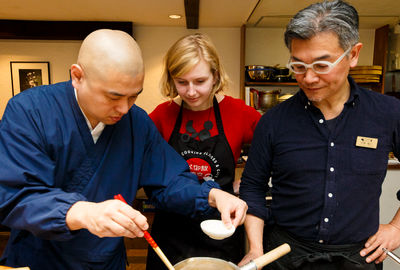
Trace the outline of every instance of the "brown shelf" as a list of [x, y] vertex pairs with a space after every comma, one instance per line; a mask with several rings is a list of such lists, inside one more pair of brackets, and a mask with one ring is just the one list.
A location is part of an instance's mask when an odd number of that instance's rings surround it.
[[376, 92], [384, 94], [383, 93], [384, 87], [382, 82], [366, 82], [360, 83], [362, 82], [356, 82], [359, 86], [370, 89]]
[[388, 169], [391, 169], [400, 170], [400, 164], [389, 164], [388, 167]]
[[297, 82], [263, 82], [259, 81], [261, 82], [245, 82], [245, 86], [296, 86], [298, 85]]

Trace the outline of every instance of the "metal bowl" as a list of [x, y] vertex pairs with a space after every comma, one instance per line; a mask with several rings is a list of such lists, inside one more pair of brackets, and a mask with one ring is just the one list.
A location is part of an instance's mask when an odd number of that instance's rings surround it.
[[276, 75], [287, 75], [288, 77], [289, 73], [289, 69], [285, 67], [275, 67], [275, 71]]
[[248, 75], [251, 80], [258, 81], [266, 81], [273, 80], [275, 75], [275, 70], [273, 67], [260, 65], [250, 65], [245, 67]]

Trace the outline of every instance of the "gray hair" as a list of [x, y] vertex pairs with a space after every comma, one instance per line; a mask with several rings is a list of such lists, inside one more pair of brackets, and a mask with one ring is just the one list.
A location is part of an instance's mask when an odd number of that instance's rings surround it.
[[291, 40], [296, 39], [307, 40], [322, 32], [333, 32], [338, 36], [339, 44], [343, 50], [345, 50], [359, 42], [359, 19], [358, 14], [355, 8], [349, 4], [341, 0], [328, 1], [326, 0], [322, 2], [313, 4], [298, 12], [291, 20], [287, 26], [284, 36], [286, 45], [290, 51], [291, 49]]

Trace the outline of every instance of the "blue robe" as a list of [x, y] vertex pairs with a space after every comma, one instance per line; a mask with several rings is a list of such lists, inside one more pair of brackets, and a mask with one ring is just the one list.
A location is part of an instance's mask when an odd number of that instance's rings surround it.
[[70, 231], [66, 225], [65, 218], [68, 209], [77, 201], [103, 202], [120, 193], [129, 202], [133, 201], [138, 187], [144, 187], [153, 204], [162, 209], [172, 209], [179, 213], [187, 215], [197, 215], [214, 211], [209, 206], [207, 201], [209, 189], [219, 186], [209, 181], [200, 186], [195, 175], [190, 173], [187, 163], [175, 152], [159, 134], [152, 122], [145, 112], [135, 105], [117, 124], [106, 127], [95, 145], [85, 119], [77, 103], [71, 81], [39, 87], [24, 91], [9, 101], [0, 125], [0, 222], [12, 229], [10, 239], [2, 258], [2, 262], [10, 266], [28, 266], [33, 270], [60, 269], [125, 269], [126, 258], [123, 238], [99, 238], [86, 230]]

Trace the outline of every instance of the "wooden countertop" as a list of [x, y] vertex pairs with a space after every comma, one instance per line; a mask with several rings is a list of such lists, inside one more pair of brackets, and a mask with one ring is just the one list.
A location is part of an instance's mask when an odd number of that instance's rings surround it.
[[28, 267], [23, 267], [15, 268], [4, 266], [0, 266], [0, 270], [12, 269], [17, 270], [30, 270], [30, 268]]

